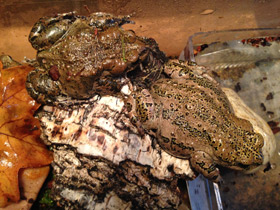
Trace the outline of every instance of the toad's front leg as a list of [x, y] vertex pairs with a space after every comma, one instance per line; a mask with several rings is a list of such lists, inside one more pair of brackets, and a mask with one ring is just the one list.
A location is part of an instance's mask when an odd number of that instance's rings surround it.
[[155, 135], [155, 133], [151, 130], [157, 129], [155, 121], [156, 121], [155, 114], [153, 98], [147, 89], [143, 89], [141, 90], [132, 92], [129, 96], [127, 96], [125, 100], [126, 104], [126, 109], [128, 113], [128, 116], [133, 124], [137, 127], [138, 131], [143, 136], [145, 132], [151, 135]]
[[197, 151], [192, 154], [190, 159], [191, 165], [195, 170], [196, 171], [200, 173], [208, 179], [214, 182], [218, 182], [222, 181], [222, 179], [220, 175], [219, 170], [216, 166], [216, 165], [210, 155], [202, 151]]
[[54, 101], [56, 97], [60, 94], [61, 87], [59, 81], [55, 81], [50, 77], [49, 73], [41, 69], [35, 69], [28, 74], [26, 81], [26, 88], [30, 96], [36, 100], [38, 102], [42, 104], [50, 103]]
[[135, 93], [131, 93], [130, 95], [125, 98], [125, 105], [126, 113], [128, 117], [129, 118], [131, 123], [136, 127], [140, 135], [143, 136], [145, 134], [145, 130], [144, 129], [137, 113], [136, 97]]

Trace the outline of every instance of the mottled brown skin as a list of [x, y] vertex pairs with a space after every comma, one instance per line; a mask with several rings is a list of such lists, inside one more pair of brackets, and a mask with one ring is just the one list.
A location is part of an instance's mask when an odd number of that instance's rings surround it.
[[214, 181], [220, 181], [219, 169], [215, 165], [219, 165], [238, 170], [242, 170], [251, 168], [261, 164], [263, 160], [261, 150], [263, 143], [263, 139], [261, 135], [254, 132], [252, 126], [249, 121], [238, 118], [233, 114], [229, 102], [219, 86], [214, 82], [192, 70], [201, 67], [189, 66], [179, 62], [169, 61], [165, 67], [165, 72], [170, 78], [162, 78], [152, 84], [150, 90], [144, 89], [137, 92], [133, 92], [127, 103], [132, 122], [138, 126], [140, 132], [148, 131], [152, 131], [157, 138], [158, 142], [165, 151], [177, 157], [189, 159], [192, 166], [196, 171], [201, 173], [206, 177]]
[[[147, 63], [151, 63], [157, 66], [161, 66], [161, 61], [153, 63], [151, 56], [158, 55], [164, 57], [164, 54], [159, 50], [156, 42], [150, 39], [138, 37], [133, 31], [124, 29], [120, 27], [122, 24], [130, 22], [127, 17], [120, 18], [104, 13], [94, 13], [87, 17], [76, 16], [75, 13], [67, 13], [49, 18], [54, 21], [51, 21], [46, 18], [41, 18], [35, 25], [31, 32], [29, 39], [32, 44], [38, 51], [37, 55], [38, 67], [35, 71], [31, 72], [27, 79], [27, 89], [32, 97], [41, 103], [51, 103], [59, 96], [65, 96], [77, 99], [87, 99], [96, 94], [102, 94], [102, 92], [112, 91], [119, 88], [119, 84], [117, 84], [113, 78], [133, 70], [140, 65]], [[142, 68], [145, 75], [142, 77], [159, 77], [162, 68], [156, 68], [157, 73], [151, 68]], [[53, 33], [54, 32], [54, 36], [46, 36]], [[106, 87], [102, 88], [104, 83]]]

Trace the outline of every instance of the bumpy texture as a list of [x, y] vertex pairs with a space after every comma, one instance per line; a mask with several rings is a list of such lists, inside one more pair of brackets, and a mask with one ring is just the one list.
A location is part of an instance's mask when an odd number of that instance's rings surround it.
[[201, 76], [193, 70], [195, 66], [190, 67], [182, 63], [170, 61], [165, 66], [165, 71], [170, 78], [162, 78], [153, 83], [150, 90], [144, 89], [134, 92], [128, 100], [128, 108], [130, 112], [132, 121], [137, 125], [141, 132], [142, 127], [149, 132], [152, 130], [162, 148], [167, 152], [177, 157], [190, 159], [192, 167], [206, 177], [216, 181], [220, 179], [216, 164], [238, 170], [247, 169], [261, 165], [263, 160], [261, 150], [264, 143], [263, 138], [260, 134], [254, 132], [253, 128], [250, 122], [236, 117], [233, 113], [229, 102], [226, 96], [218, 85], [213, 81], [205, 77]]
[[45, 17], [40, 19], [34, 26], [30, 34], [29, 39], [34, 48], [38, 50], [37, 57], [37, 69], [31, 72], [27, 79], [27, 89], [32, 97], [41, 103], [50, 103], [56, 100], [60, 96], [71, 97], [75, 99], [87, 99], [98, 93], [102, 95], [113, 92], [118, 92], [120, 87], [112, 78], [137, 69], [134, 74], [142, 78], [140, 82], [149, 83], [160, 76], [165, 58], [164, 54], [159, 50], [156, 42], [152, 39], [137, 36], [133, 31], [121, 28], [122, 24], [130, 22], [128, 17], [115, 17], [109, 14], [103, 13], [94, 13], [87, 17], [74, 15], [76, 13], [66, 13], [53, 17]]
[[[66, 209], [100, 209], [100, 207], [108, 209], [176, 209], [180, 201], [179, 195], [175, 188], [177, 186], [170, 187], [170, 182], [159, 181], [150, 177], [150, 169], [128, 160], [118, 165], [113, 164], [105, 159], [101, 158], [83, 155], [79, 155], [74, 149], [57, 146], [55, 146], [55, 157], [54, 172], [56, 176], [53, 190], [54, 192], [54, 199], [60, 203]], [[117, 198], [118, 202], [114, 201], [108, 202], [112, 197]], [[86, 167], [80, 167], [86, 165]]]
[[54, 193], [54, 199], [67, 209], [99, 209], [100, 206], [106, 206], [109, 198], [113, 195], [120, 203], [114, 206], [124, 210], [127, 205], [132, 209], [176, 209], [181, 201], [177, 185], [178, 179], [191, 179], [195, 178], [195, 174], [190, 167], [188, 160], [179, 159], [168, 154], [152, 141], [151, 137], [147, 135], [140, 137], [135, 127], [130, 123], [129, 119], [124, 112], [124, 103], [121, 98], [109, 96], [108, 97], [94, 98], [81, 105], [74, 105], [66, 107], [48, 106], [44, 106], [38, 114], [42, 128], [42, 137], [47, 145], [51, 145], [54, 151], [54, 161], [53, 163], [55, 179], [53, 191]]

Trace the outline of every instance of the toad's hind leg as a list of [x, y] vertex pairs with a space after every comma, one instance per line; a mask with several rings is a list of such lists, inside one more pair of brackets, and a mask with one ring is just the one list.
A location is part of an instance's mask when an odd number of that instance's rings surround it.
[[218, 182], [222, 181], [219, 171], [219, 170], [214, 163], [213, 160], [210, 156], [210, 155], [202, 151], [197, 151], [192, 154], [190, 159], [191, 165], [194, 169], [196, 171], [200, 173], [205, 177], [210, 180], [214, 182]]

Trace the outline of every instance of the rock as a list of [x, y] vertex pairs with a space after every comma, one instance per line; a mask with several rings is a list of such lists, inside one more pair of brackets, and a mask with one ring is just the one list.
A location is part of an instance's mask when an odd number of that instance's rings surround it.
[[214, 13], [215, 10], [211, 9], [207, 9], [205, 10], [199, 14], [203, 15], [208, 15]]
[[38, 115], [40, 119], [42, 127], [42, 137], [47, 144], [52, 146], [54, 153], [54, 160], [53, 164], [55, 177], [54, 184], [54, 198], [61, 205], [68, 209], [98, 209], [102, 206], [114, 205], [121, 209], [129, 208], [168, 209], [173, 209], [178, 207], [181, 202], [180, 197], [180, 193], [177, 187], [177, 182], [179, 178], [188, 179], [192, 179], [196, 177], [194, 172], [191, 169], [188, 160], [179, 159], [172, 156], [163, 151], [158, 145], [154, 143], [148, 134], [141, 138], [137, 132], [137, 130], [130, 122], [123, 111], [123, 101], [119, 98], [111, 96], [105, 96], [98, 99], [92, 99], [85, 103], [78, 106], [67, 107], [51, 106], [45, 106]]

